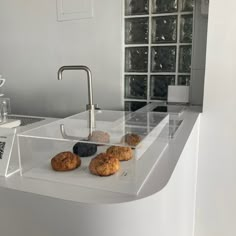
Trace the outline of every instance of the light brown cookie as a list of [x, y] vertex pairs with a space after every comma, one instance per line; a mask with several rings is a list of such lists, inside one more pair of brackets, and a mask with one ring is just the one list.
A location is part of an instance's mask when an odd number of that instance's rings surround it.
[[89, 165], [89, 169], [92, 174], [102, 176], [108, 176], [116, 173], [120, 168], [120, 163], [118, 159], [109, 154], [105, 153], [101, 153], [92, 159]]
[[121, 141], [122, 143], [126, 143], [131, 146], [136, 146], [140, 143], [141, 139], [142, 138], [138, 135], [133, 133], [129, 133], [127, 134], [123, 137], [122, 137]]
[[53, 170], [58, 171], [69, 171], [77, 168], [81, 165], [81, 161], [79, 156], [75, 154], [71, 153], [73, 152], [65, 151], [67, 152], [62, 152], [58, 154], [51, 159], [51, 165]]
[[107, 133], [102, 131], [96, 130], [98, 131], [93, 131], [92, 134], [89, 135], [88, 138], [89, 141], [101, 143], [109, 143], [110, 141], [110, 135]]
[[127, 161], [131, 159], [133, 155], [132, 149], [129, 147], [113, 146], [112, 146], [110, 147], [106, 150], [107, 155], [108, 154], [110, 154], [119, 159], [119, 161]]

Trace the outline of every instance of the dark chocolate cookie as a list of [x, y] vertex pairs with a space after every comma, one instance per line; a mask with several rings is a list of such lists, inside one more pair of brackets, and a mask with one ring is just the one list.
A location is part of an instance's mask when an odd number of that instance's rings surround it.
[[89, 143], [85, 143], [80, 142], [76, 143], [73, 147], [73, 153], [74, 153], [80, 156], [81, 157], [88, 157], [94, 155], [97, 151], [97, 145], [95, 144]]

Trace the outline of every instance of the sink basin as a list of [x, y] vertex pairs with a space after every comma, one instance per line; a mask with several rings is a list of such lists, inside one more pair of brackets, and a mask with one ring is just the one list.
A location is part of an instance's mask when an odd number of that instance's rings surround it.
[[184, 106], [176, 105], [159, 105], [152, 109], [153, 112], [161, 112], [173, 114], [177, 114], [179, 115], [183, 112], [184, 108]]

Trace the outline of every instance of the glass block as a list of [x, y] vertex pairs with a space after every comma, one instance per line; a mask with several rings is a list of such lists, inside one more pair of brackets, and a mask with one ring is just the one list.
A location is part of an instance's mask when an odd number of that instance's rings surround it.
[[180, 46], [179, 55], [179, 72], [186, 73], [190, 73], [191, 71], [191, 58], [192, 50], [192, 46]]
[[151, 71], [154, 72], [175, 72], [176, 68], [176, 46], [161, 46], [157, 47], [152, 47], [151, 50]]
[[151, 76], [150, 83], [150, 97], [151, 99], [160, 100], [167, 100], [168, 90], [168, 85], [174, 85], [175, 83], [175, 76], [173, 75], [154, 75], [156, 76]]
[[181, 10], [184, 11], [193, 11], [194, 5], [194, 0], [182, 0], [182, 4], [181, 2], [182, 7]]
[[176, 0], [152, 0], [152, 12], [153, 14], [162, 13], [168, 13], [177, 12], [178, 8], [178, 1]]
[[147, 72], [148, 70], [148, 47], [128, 47], [130, 48], [125, 48], [125, 71], [128, 72]]
[[145, 18], [134, 18], [126, 19], [125, 22], [125, 43], [128, 44], [147, 44], [148, 42], [148, 26], [149, 26], [148, 22], [148, 18], [147, 17]]
[[125, 103], [125, 111], [135, 111], [145, 106], [146, 105], [148, 104], [145, 102], [128, 101], [125, 102]]
[[147, 76], [143, 75], [126, 75], [125, 78], [125, 97], [127, 98], [142, 99], [146, 99], [147, 97]]
[[153, 17], [152, 20], [152, 43], [175, 43], [177, 39], [177, 16], [161, 16], [159, 17]]
[[149, 0], [125, 0], [125, 15], [140, 15], [149, 14]]
[[192, 14], [190, 15], [183, 15], [181, 16], [180, 29], [180, 42], [183, 43], [191, 43], [192, 41], [192, 36], [193, 20], [193, 16]]
[[189, 87], [190, 83], [190, 75], [179, 75], [178, 78], [178, 85], [188, 85]]

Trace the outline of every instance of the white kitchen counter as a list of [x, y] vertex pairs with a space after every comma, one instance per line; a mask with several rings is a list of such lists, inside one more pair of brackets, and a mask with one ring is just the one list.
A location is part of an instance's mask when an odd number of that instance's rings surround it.
[[[167, 148], [158, 162], [150, 176], [138, 195], [130, 195], [70, 185], [27, 178], [16, 174], [8, 178], [0, 177], [0, 210], [0, 228], [3, 228], [4, 236], [16, 235], [13, 233], [18, 231], [18, 235], [63, 236], [67, 235], [70, 236], [79, 235], [83, 236], [102, 235], [125, 235], [172, 236], [190, 236], [193, 231], [194, 218], [198, 141], [198, 135], [199, 113], [196, 108], [189, 108], [183, 112], [180, 118], [183, 122], [177, 135], [174, 139], [171, 139]], [[155, 152], [155, 141], [150, 148]], [[27, 228], [27, 221], [31, 225]]]

